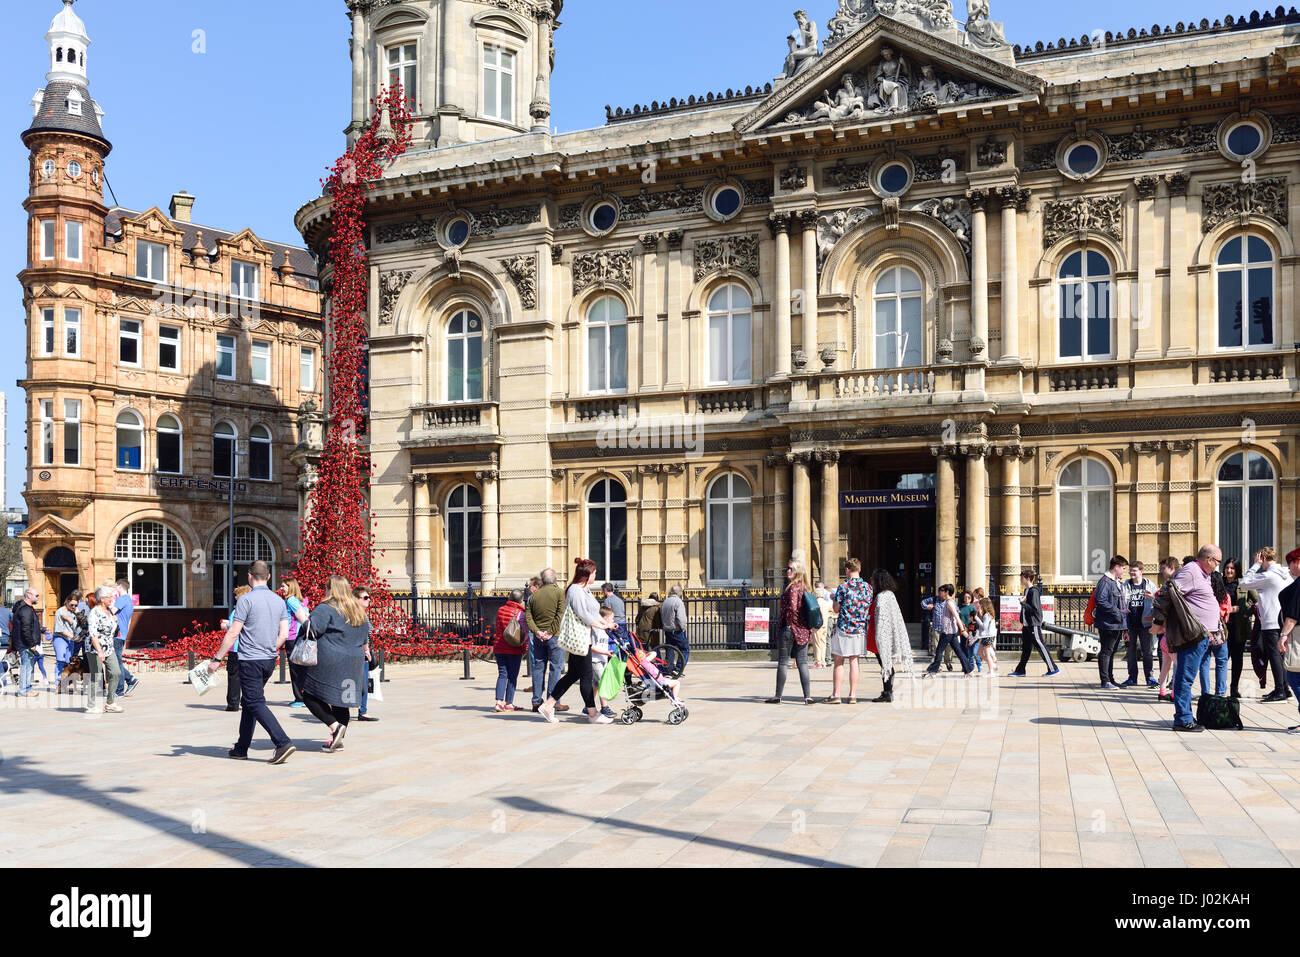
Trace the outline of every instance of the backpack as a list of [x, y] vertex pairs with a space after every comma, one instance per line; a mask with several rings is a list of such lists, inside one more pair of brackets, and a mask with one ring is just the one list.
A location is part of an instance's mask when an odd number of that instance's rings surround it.
[[801, 615], [801, 625], [810, 630], [817, 630], [823, 627], [824, 622], [820, 605], [815, 595], [805, 591], [803, 595]]
[[1095, 623], [1096, 593], [1096, 587], [1091, 594], [1084, 612], [1083, 619], [1085, 626], [1092, 627]]
[[508, 645], [516, 648], [521, 647], [524, 643], [523, 613], [512, 617], [503, 630], [503, 637]]
[[1198, 699], [1196, 719], [1197, 723], [1211, 730], [1243, 730], [1244, 726], [1241, 720], [1239, 699], [1202, 694]]

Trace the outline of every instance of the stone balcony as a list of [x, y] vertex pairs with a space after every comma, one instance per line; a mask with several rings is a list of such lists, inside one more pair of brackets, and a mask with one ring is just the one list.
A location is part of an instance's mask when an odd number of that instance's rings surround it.
[[473, 402], [443, 403], [412, 407], [411, 439], [422, 444], [446, 446], [462, 444], [471, 444], [493, 440], [498, 436], [498, 404], [494, 402]]

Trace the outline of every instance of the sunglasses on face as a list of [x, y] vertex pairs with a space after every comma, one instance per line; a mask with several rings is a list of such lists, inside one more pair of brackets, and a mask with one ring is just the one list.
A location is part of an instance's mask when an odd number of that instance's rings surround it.
[[371, 597], [368, 595], [362, 595], [359, 600], [364, 601], [370, 601]]

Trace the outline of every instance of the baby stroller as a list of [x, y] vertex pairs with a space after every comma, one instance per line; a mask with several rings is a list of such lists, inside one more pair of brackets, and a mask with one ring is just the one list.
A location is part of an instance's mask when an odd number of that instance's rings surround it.
[[621, 625], [616, 631], [610, 632], [610, 637], [619, 654], [626, 662], [624, 690], [628, 706], [620, 714], [618, 720], [625, 725], [632, 725], [643, 719], [643, 706], [661, 697], [670, 701], [673, 706], [667, 718], [669, 725], [680, 725], [688, 718], [689, 712], [683, 703], [663, 681], [666, 676], [666, 663], [657, 657], [650, 659], [649, 666], [637, 654], [645, 650], [639, 640]]

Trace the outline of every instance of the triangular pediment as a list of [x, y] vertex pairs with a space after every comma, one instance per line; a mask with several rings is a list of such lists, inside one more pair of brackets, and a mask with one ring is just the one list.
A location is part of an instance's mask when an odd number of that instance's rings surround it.
[[93, 537], [88, 533], [77, 529], [65, 520], [51, 514], [47, 514], [28, 527], [23, 534], [27, 539], [50, 540], [61, 540], [86, 538]]
[[961, 111], [969, 106], [1036, 102], [1045, 88], [1043, 80], [986, 54], [881, 14], [875, 14], [792, 78], [780, 83], [774, 91], [735, 125], [739, 134], [750, 135], [894, 122], [899, 119]]
[[270, 249], [247, 227], [227, 238], [218, 240], [218, 246], [232, 247], [235, 251], [247, 255], [255, 252], [270, 256]]
[[176, 228], [169, 217], [158, 206], [154, 206], [134, 217], [126, 217], [121, 221], [137, 226], [144, 232], [156, 235], [166, 232], [178, 237], [183, 235], [182, 231]]

